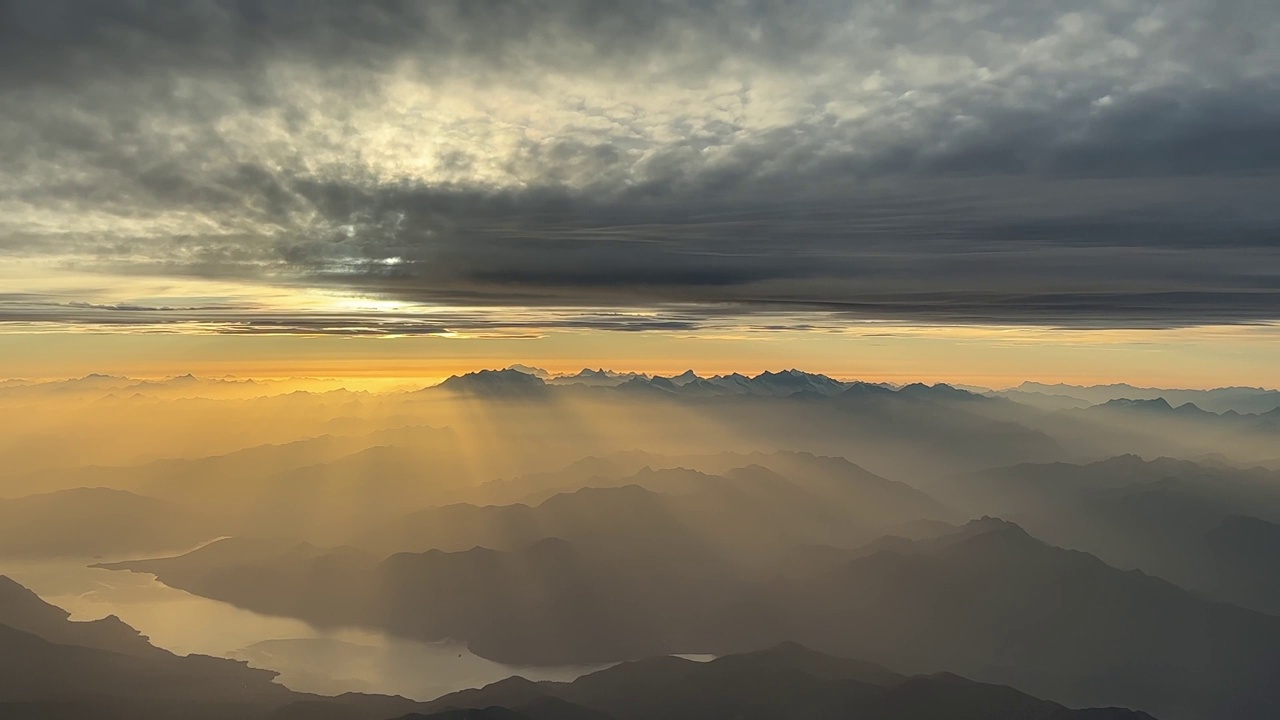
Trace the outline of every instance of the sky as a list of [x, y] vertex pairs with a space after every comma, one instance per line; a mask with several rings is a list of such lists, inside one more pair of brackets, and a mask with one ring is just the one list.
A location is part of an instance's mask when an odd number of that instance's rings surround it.
[[1263, 0], [920, 0], [882, 1], [388, 0], [5, 0], [0, 3], [0, 376], [51, 377], [106, 371], [126, 373], [432, 375], [520, 361], [569, 371], [587, 365], [656, 372], [799, 368], [869, 379], [944, 379], [998, 385], [1024, 380], [1280, 386], [1280, 4]]

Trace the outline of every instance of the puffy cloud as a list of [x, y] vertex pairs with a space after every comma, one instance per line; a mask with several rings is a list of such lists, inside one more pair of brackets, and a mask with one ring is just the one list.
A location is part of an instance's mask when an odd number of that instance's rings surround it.
[[[425, 307], [523, 307], [547, 325], [574, 325], [564, 308], [625, 310], [600, 328], [696, 328], [730, 314], [806, 312], [919, 322], [1150, 327], [1280, 320], [1280, 8], [1251, 0], [1087, 0], [1077, 3], [948, 0], [877, 2], [714, 0], [683, 2], [560, 1], [190, 2], [8, 0], [0, 7], [0, 264], [40, 261], [137, 277], [173, 276], [350, 293]], [[80, 312], [67, 295], [36, 311], [0, 299], [0, 318], [40, 315], [42, 322], [133, 322], [123, 307]], [[647, 322], [645, 310], [680, 306], [675, 324]], [[260, 317], [302, 332], [310, 321]]]

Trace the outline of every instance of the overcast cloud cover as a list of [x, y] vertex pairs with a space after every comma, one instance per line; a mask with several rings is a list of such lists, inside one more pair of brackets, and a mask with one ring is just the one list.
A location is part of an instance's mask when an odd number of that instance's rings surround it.
[[[1113, 327], [1164, 327], [1280, 320], [1280, 4], [1269, 0], [926, 0], [879, 1], [393, 0], [134, 0], [0, 0], [0, 266], [147, 277], [166, 276], [340, 293], [458, 308], [455, 324], [502, 324], [483, 308], [526, 308], [511, 325], [690, 330], [725, 316], [856, 318], [914, 322]], [[99, 325], [243, 320], [242, 327], [303, 332], [345, 323], [253, 308], [253, 303], [96, 306], [89, 289], [21, 287], [0, 295], [0, 320]], [[416, 333], [450, 329], [409, 317]]]

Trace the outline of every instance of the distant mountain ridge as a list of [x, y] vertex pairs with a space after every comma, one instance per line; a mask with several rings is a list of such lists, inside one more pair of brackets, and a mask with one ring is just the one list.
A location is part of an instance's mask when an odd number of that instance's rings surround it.
[[972, 511], [979, 508], [1018, 520], [1038, 536], [1054, 544], [1087, 551], [1120, 568], [1138, 568], [1225, 601], [1272, 614], [1280, 614], [1280, 522], [1280, 472], [1257, 468], [1246, 469], [1167, 458], [1148, 460], [1130, 454], [1088, 464], [1028, 464], [986, 470], [955, 478], [951, 490], [942, 495], [952, 503]]
[[267, 379], [216, 377], [197, 377], [190, 373], [161, 379], [140, 379], [123, 376], [96, 374], [62, 380], [32, 381], [0, 381], [0, 398], [30, 398], [67, 396], [124, 397], [137, 396], [170, 399], [203, 397], [202, 393], [212, 393], [211, 397], [253, 397], [279, 392], [280, 386], [286, 385], [286, 381]]
[[[454, 386], [456, 390], [479, 383], [520, 382], [503, 373], [518, 373], [539, 379], [551, 386], [617, 387], [629, 381], [698, 391], [714, 387], [734, 392], [783, 395], [805, 390], [829, 394], [860, 385], [893, 391], [904, 389], [897, 384], [834, 379], [825, 375], [793, 369], [763, 372], [752, 377], [739, 373], [701, 376], [691, 369], [670, 377], [636, 372], [618, 372], [601, 367], [585, 368], [573, 374], [555, 374], [535, 366], [516, 364], [500, 370], [481, 370], [451, 377], [468, 379]], [[1176, 408], [1190, 403], [1210, 413], [1264, 414], [1280, 408], [1280, 389], [1241, 386], [1201, 389], [1142, 387], [1121, 383], [1090, 386], [1026, 381], [1017, 386], [997, 391], [955, 383], [932, 385], [916, 383], [907, 386], [942, 387], [980, 396], [1003, 398], [1046, 409], [1080, 408], [1120, 400], [1137, 401], [1163, 399]], [[206, 390], [217, 393], [216, 397], [253, 397], [278, 392], [278, 386], [287, 386], [287, 380], [225, 377], [203, 377], [187, 374], [161, 379], [142, 379], [106, 374], [95, 374], [61, 380], [0, 379], [0, 396], [17, 398], [82, 394], [107, 394], [111, 397], [197, 398]]]
[[457, 393], [495, 397], [511, 397], [540, 396], [549, 388], [544, 378], [511, 368], [500, 370], [481, 370], [476, 372], [452, 376], [433, 388]]
[[186, 549], [219, 536], [218, 527], [213, 520], [178, 504], [121, 490], [94, 487], [72, 489], [14, 499], [0, 499], [0, 558], [90, 557], [95, 555], [132, 554]]
[[1204, 410], [1220, 414], [1231, 411], [1243, 414], [1261, 414], [1280, 408], [1280, 390], [1257, 387], [1227, 387], [1204, 390], [1138, 387], [1124, 383], [1090, 386], [1063, 384], [1047, 384], [1029, 381], [1009, 390], [990, 393], [1033, 404], [1047, 404], [1065, 408], [1064, 398], [1091, 405], [1098, 405], [1111, 401], [1124, 399], [1133, 401], [1162, 399], [1175, 408], [1190, 403]]
[[538, 397], [550, 387], [612, 388], [620, 391], [647, 392], [677, 396], [712, 396], [745, 395], [765, 397], [787, 397], [804, 393], [834, 397], [853, 391], [860, 395], [880, 393], [890, 395], [898, 393], [906, 397], [983, 400], [983, 396], [945, 384], [929, 385], [917, 383], [898, 388], [885, 384], [837, 380], [827, 376], [794, 369], [763, 372], [753, 377], [736, 373], [702, 378], [691, 370], [668, 377], [585, 368], [575, 375], [547, 377], [522, 366], [515, 366], [500, 370], [487, 369], [450, 377], [435, 388], [452, 392], [493, 397]]

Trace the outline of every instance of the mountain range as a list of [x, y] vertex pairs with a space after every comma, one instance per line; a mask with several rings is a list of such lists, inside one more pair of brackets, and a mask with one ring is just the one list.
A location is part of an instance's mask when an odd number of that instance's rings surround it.
[[0, 558], [90, 557], [95, 556], [184, 550], [219, 536], [218, 524], [208, 517], [178, 504], [125, 491], [103, 488], [79, 488], [13, 499], [0, 499]]
[[[450, 377], [436, 387], [453, 392], [489, 396], [518, 396], [538, 393], [541, 387], [586, 387], [609, 388], [631, 392], [662, 392], [691, 396], [746, 395], [785, 397], [800, 393], [834, 396], [849, 390], [896, 392], [894, 388], [886, 385], [839, 381], [826, 376], [793, 369], [776, 372], [766, 371], [752, 377], [737, 373], [702, 378], [690, 370], [672, 377], [652, 376], [630, 373], [585, 369], [575, 375], [552, 377], [534, 369], [521, 366], [500, 370], [484, 370]], [[908, 393], [925, 393], [935, 388], [918, 383], [909, 387]], [[941, 385], [935, 387], [940, 392], [970, 393]]]
[[977, 683], [949, 674], [909, 678], [871, 664], [823, 655], [792, 644], [702, 664], [673, 657], [656, 657], [612, 667], [569, 683], [534, 683], [515, 676], [482, 689], [452, 694], [426, 704], [395, 697], [353, 694], [329, 697], [294, 692], [272, 682], [274, 673], [233, 661], [194, 655], [179, 657], [150, 645], [147, 639], [114, 617], [80, 623], [7, 577], [0, 576], [0, 716], [14, 720], [77, 720], [88, 717], [112, 720], [367, 720], [473, 718], [501, 718], [505, 720], [643, 720], [663, 718], [807, 718], [817, 720], [843, 718], [910, 717], [925, 720], [1151, 720], [1147, 714], [1119, 709], [1072, 710], [1007, 688]]
[[1275, 561], [1280, 538], [1280, 472], [1257, 468], [1245, 469], [1162, 458], [1147, 461], [1132, 455], [1086, 464], [1026, 464], [977, 472], [956, 479], [945, 499], [972, 512], [980, 508], [1013, 519], [1052, 543], [1087, 551], [1118, 567], [1142, 569], [1221, 600], [1280, 615], [1280, 569]]
[[1210, 412], [1221, 413], [1232, 411], [1242, 414], [1261, 414], [1280, 408], [1280, 390], [1250, 387], [1231, 387], [1202, 390], [1136, 387], [1128, 384], [1115, 384], [1087, 386], [1025, 382], [1015, 388], [991, 393], [1031, 404], [1039, 404], [1057, 407], [1097, 405], [1115, 400], [1153, 400], [1159, 398], [1174, 406], [1178, 406], [1190, 403]]
[[384, 560], [357, 550], [215, 545], [175, 559], [121, 563], [110, 567], [153, 573], [167, 584], [252, 609], [334, 624], [370, 624], [420, 639], [463, 638], [477, 654], [516, 664], [571, 664], [618, 661], [675, 653], [733, 654], [790, 640], [836, 655], [857, 655], [909, 674], [952, 671], [1071, 705], [1112, 705], [1139, 708], [1165, 718], [1268, 718], [1280, 710], [1280, 694], [1271, 681], [1280, 666], [1280, 618], [1206, 600], [1161, 579], [1109, 566], [1091, 555], [1043, 544], [1012, 523], [987, 518], [934, 537], [883, 539], [859, 548], [799, 545], [768, 572], [744, 574], [704, 549], [678, 541], [632, 542], [629, 554], [593, 541], [547, 538], [522, 549], [394, 554]]
[[[430, 703], [431, 714], [409, 716], [416, 720], [462, 717], [501, 717], [534, 720], [761, 720], [781, 718], [842, 718], [854, 720], [881, 718], [945, 718], [955, 720], [1150, 720], [1148, 714], [1124, 709], [1072, 710], [1055, 703], [1040, 700], [1006, 687], [978, 683], [947, 673], [908, 677], [869, 663], [854, 661], [814, 652], [792, 642], [767, 649], [700, 662], [670, 656], [626, 663], [583, 677], [571, 683], [530, 682], [517, 677], [477, 690], [452, 694]], [[512, 711], [510, 715], [492, 713], [492, 707]]]
[[[623, 664], [616, 673], [558, 687], [511, 682], [448, 706], [281, 695], [272, 676], [210, 659], [174, 658], [116, 619], [77, 624], [12, 587], [0, 594], [13, 672], [38, 690], [10, 686], [8, 698], [30, 716], [76, 715], [101, 706], [109, 716], [169, 717], [189, 700], [209, 716], [385, 719], [411, 713], [449, 717], [935, 717], [944, 705], [981, 717], [1083, 717], [1066, 707], [1127, 707], [1171, 720], [1280, 717], [1280, 572], [1280, 475], [1264, 463], [1275, 456], [1280, 410], [1200, 407], [1210, 396], [1082, 399], [1028, 387], [1004, 394], [942, 384], [893, 386], [845, 381], [797, 370], [703, 377], [692, 371], [663, 377], [596, 369], [564, 376], [518, 367], [460, 375], [425, 389], [378, 393], [297, 393], [248, 398], [113, 394], [121, 379], [92, 377], [62, 386], [7, 384], [0, 391], [0, 559], [36, 565], [75, 562], [152, 574], [173, 588], [252, 611], [350, 632], [377, 630], [394, 646], [447, 640], [465, 643], [491, 679], [512, 665], [536, 667], [540, 677], [576, 677], [546, 667]], [[225, 651], [270, 666], [274, 637], [253, 637], [252, 652]], [[230, 683], [233, 708], [199, 692]], [[326, 669], [302, 661], [286, 668], [322, 681]], [[292, 645], [292, 652], [348, 652], [339, 644]], [[61, 662], [86, 674], [62, 682], [48, 674]], [[648, 701], [649, 675], [675, 699]], [[855, 656], [875, 678], [841, 674]], [[708, 665], [671, 659], [676, 655], [721, 657]], [[134, 671], [173, 682], [151, 688]], [[24, 652], [43, 675], [23, 675]], [[173, 392], [201, 381], [176, 377]]]

